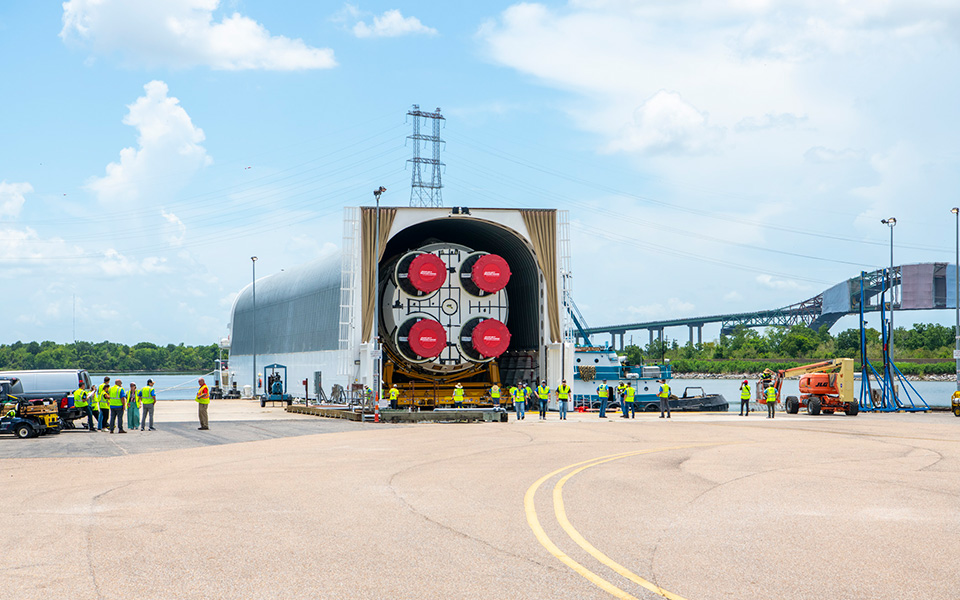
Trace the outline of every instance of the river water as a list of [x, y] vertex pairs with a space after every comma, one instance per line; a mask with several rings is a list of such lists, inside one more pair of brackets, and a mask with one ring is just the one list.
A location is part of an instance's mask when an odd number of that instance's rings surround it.
[[[694, 379], [674, 378], [670, 383], [672, 393], [681, 396], [685, 387], [702, 387], [706, 393], [717, 393], [722, 394], [729, 404], [732, 411], [739, 411], [740, 385], [743, 379]], [[951, 395], [957, 388], [956, 382], [930, 381], [910, 381], [916, 392], [905, 385], [900, 385], [900, 394], [901, 402], [910, 405], [903, 391], [905, 389], [909, 392], [915, 404], [922, 406], [922, 402], [918, 398], [918, 394], [930, 407], [949, 407]], [[783, 384], [781, 392], [781, 398], [791, 395], [799, 396], [798, 379], [786, 379]], [[855, 398], [859, 399], [860, 389], [860, 384], [858, 380], [855, 384]], [[752, 390], [756, 385], [756, 380], [749, 380]]]
[[[90, 375], [93, 385], [101, 384], [104, 376], [109, 376], [112, 380], [120, 376], [124, 389], [129, 390], [130, 383], [135, 383], [139, 389], [146, 385], [147, 379], [153, 379], [158, 400], [192, 400], [196, 398], [196, 393], [199, 388], [198, 379], [205, 375], [197, 374], [182, 374], [120, 373], [99, 373]], [[213, 379], [209, 375], [205, 377], [208, 386], [212, 386]]]

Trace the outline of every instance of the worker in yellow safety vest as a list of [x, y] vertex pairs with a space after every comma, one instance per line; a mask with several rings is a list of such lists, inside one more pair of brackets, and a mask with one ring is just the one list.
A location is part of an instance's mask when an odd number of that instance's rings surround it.
[[623, 418], [635, 418], [635, 389], [632, 385], [627, 385], [624, 392], [623, 407]]
[[397, 384], [393, 384], [389, 391], [390, 406], [394, 409], [398, 408], [398, 400], [400, 393]]
[[748, 380], [744, 379], [740, 387], [740, 398], [741, 402], [740, 411], [740, 416], [749, 416], [750, 409], [749, 404], [751, 397], [751, 389]]
[[[154, 424], [154, 412], [156, 400], [156, 393], [153, 387], [154, 383], [153, 379], [148, 379], [146, 385], [137, 392], [140, 399], [143, 411], [140, 430], [143, 431], [147, 427], [151, 431], [155, 431]], [[147, 422], [149, 417], [149, 426], [147, 426]]]
[[109, 416], [109, 430], [111, 434], [114, 433], [115, 425], [118, 429], [119, 433], [127, 433], [123, 426], [123, 415], [126, 402], [126, 393], [122, 386], [122, 381], [118, 379], [114, 381], [114, 385], [109, 388], [108, 396]]
[[607, 401], [610, 397], [610, 386], [608, 386], [605, 379], [604, 382], [597, 386], [597, 394], [600, 398], [600, 419], [607, 419]]
[[660, 418], [664, 418], [664, 410], [666, 413], [666, 417], [670, 419], [670, 408], [669, 403], [670, 389], [665, 379], [661, 379], [658, 395], [661, 413]]
[[513, 400], [517, 416], [517, 420], [523, 420], [525, 417], [525, 410], [526, 394], [524, 382], [520, 382], [518, 386], [511, 386], [510, 393]]
[[568, 405], [569, 397], [571, 389], [564, 378], [557, 390], [558, 408], [561, 420], [566, 420], [567, 416]]
[[776, 386], [769, 386], [766, 391], [766, 401], [768, 412], [767, 418], [775, 418], [775, 406], [777, 401], [776, 394]]
[[452, 397], [454, 404], [455, 408], [462, 408], [464, 400], [464, 390], [461, 383], [457, 383], [453, 391]]
[[540, 420], [545, 420], [547, 412], [550, 390], [547, 386], [546, 380], [542, 380], [541, 384], [537, 387], [536, 392], [539, 399], [539, 410]]
[[490, 392], [491, 398], [495, 407], [499, 407], [500, 403], [501, 392], [500, 388], [498, 384], [494, 383], [490, 388]]
[[87, 417], [87, 428], [90, 432], [95, 431], [93, 424], [93, 412], [87, 400], [87, 390], [81, 385], [74, 391], [73, 395], [75, 408], [81, 409], [81, 418], [85, 413]]
[[98, 386], [95, 397], [98, 409], [98, 425], [97, 430], [102, 431], [104, 427], [108, 425], [109, 417], [109, 391], [111, 378], [105, 375], [103, 383]]
[[195, 399], [198, 404], [198, 417], [200, 424], [197, 430], [209, 430], [208, 411], [210, 400], [209, 393], [209, 389], [202, 377], [198, 381], [199, 388]]

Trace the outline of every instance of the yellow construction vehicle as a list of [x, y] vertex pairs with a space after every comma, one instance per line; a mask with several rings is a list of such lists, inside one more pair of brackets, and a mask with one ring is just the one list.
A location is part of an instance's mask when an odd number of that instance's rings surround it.
[[799, 387], [800, 396], [787, 396], [784, 405], [787, 413], [797, 414], [802, 407], [811, 415], [828, 414], [841, 411], [850, 416], [856, 416], [859, 411], [859, 405], [854, 396], [854, 360], [849, 358], [838, 358], [784, 370], [777, 371], [772, 378], [760, 380], [757, 385], [757, 399], [765, 401], [767, 388], [775, 385], [777, 402], [780, 402], [780, 394], [783, 378], [800, 375]]

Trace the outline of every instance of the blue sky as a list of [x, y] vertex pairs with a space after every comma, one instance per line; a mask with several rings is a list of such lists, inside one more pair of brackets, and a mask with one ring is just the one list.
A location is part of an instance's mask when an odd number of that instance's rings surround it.
[[[864, 269], [880, 268], [889, 261], [889, 232], [879, 219], [897, 216], [895, 262], [953, 261], [955, 225], [949, 209], [959, 203], [960, 4], [938, 0], [818, 2], [578, 0], [538, 3], [384, 3], [72, 0], [65, 3], [4, 3], [0, 8], [0, 269], [5, 285], [3, 342], [23, 340], [211, 343], [225, 334], [233, 297], [250, 279], [250, 255], [257, 255], [259, 277], [333, 251], [340, 244], [342, 207], [370, 203], [372, 189], [385, 185], [384, 203], [405, 206], [410, 195], [407, 109], [413, 104], [445, 114], [445, 205], [554, 207], [571, 211], [575, 297], [589, 322], [596, 325], [769, 308], [799, 302]], [[920, 320], [951, 324], [952, 311], [903, 314], [898, 325]], [[686, 330], [666, 332], [684, 341]]]

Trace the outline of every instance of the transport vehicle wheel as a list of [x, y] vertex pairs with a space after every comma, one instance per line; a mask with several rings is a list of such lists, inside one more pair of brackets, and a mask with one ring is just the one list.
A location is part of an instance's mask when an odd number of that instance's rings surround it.
[[953, 412], [956, 417], [960, 417], [960, 406], [954, 406], [953, 408]]
[[797, 397], [793, 396], [787, 396], [785, 403], [785, 409], [788, 414], [797, 414], [799, 411], [799, 401]]
[[821, 400], [815, 397], [810, 399], [807, 403], [807, 410], [808, 414], [813, 415], [819, 415], [821, 411]]
[[15, 428], [15, 434], [17, 438], [24, 439], [32, 436], [33, 430], [28, 424], [22, 423]]
[[859, 411], [859, 406], [858, 402], [855, 401], [847, 403], [845, 413], [848, 416], [856, 416]]
[[646, 405], [645, 410], [647, 412], [655, 412], [659, 411], [659, 407], [658, 404], [652, 404], [654, 403]]

